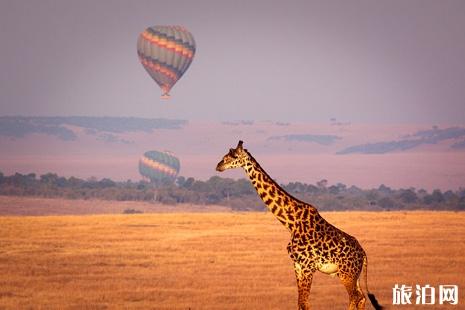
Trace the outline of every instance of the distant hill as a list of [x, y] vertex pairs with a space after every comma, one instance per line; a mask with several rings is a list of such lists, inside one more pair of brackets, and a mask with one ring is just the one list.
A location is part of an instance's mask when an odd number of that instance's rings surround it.
[[369, 154], [382, 154], [397, 151], [403, 151], [414, 148], [421, 145], [430, 144], [436, 144], [443, 141], [451, 139], [458, 141], [450, 145], [450, 148], [454, 149], [465, 148], [465, 128], [457, 127], [453, 127], [441, 129], [435, 126], [430, 130], [425, 130], [419, 131], [411, 135], [404, 136], [404, 139], [394, 141], [370, 143], [352, 146], [346, 148], [336, 153], [339, 154], [350, 154], [354, 153]]
[[[187, 120], [174, 120], [159, 118], [155, 119], [131, 117], [90, 117], [82, 116], [60, 117], [34, 117], [12, 116], [4, 116], [0, 118], [0, 135], [10, 137], [20, 138], [30, 134], [36, 133], [54, 136], [62, 140], [69, 141], [75, 140], [77, 137], [74, 131], [69, 128], [69, 126], [78, 127], [85, 129], [87, 134], [96, 134], [100, 132], [114, 133], [135, 132], [151, 132], [157, 129], [179, 129], [187, 124]], [[110, 134], [109, 139], [115, 139]]]

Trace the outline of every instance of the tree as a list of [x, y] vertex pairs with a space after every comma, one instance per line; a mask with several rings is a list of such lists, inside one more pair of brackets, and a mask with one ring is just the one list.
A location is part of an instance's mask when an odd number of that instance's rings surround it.
[[395, 203], [392, 199], [387, 197], [384, 197], [380, 199], [377, 204], [383, 208], [383, 209], [387, 209], [389, 210], [394, 208], [395, 207]]
[[149, 187], [149, 183], [145, 181], [139, 181], [136, 187], [136, 189], [140, 190], [144, 190], [148, 188]]
[[328, 182], [328, 180], [324, 179], [321, 180], [316, 183], [316, 184], [320, 190], [324, 192], [326, 189]]
[[345, 184], [338, 182], [336, 185], [337, 189], [338, 187], [339, 192], [343, 192], [346, 191], [347, 187]]
[[445, 192], [444, 193], [443, 195], [446, 202], [457, 202], [459, 198], [455, 193], [450, 190], [449, 190]]
[[255, 194], [255, 190], [250, 181], [246, 179], [242, 178], [233, 183], [235, 184], [235, 192], [242, 196], [243, 195], [251, 195]]
[[98, 182], [99, 186], [99, 187], [104, 188], [115, 187], [116, 185], [116, 183], [110, 179], [106, 178], [103, 179]]
[[399, 197], [402, 202], [405, 203], [410, 204], [408, 203], [413, 203], [417, 202], [418, 198], [416, 194], [413, 190], [409, 189], [405, 190], [401, 190]]
[[41, 175], [40, 178], [40, 182], [46, 184], [51, 185], [55, 185], [58, 178], [58, 175], [54, 173], [46, 173], [48, 174]]
[[59, 177], [56, 181], [56, 186], [61, 187], [66, 187], [67, 185], [67, 179], [64, 177]]
[[435, 189], [431, 195], [434, 203], [441, 203], [445, 201], [444, 197], [442, 193], [439, 189]]
[[188, 177], [190, 178], [186, 178], [188, 179], [184, 182], [183, 187], [187, 189], [191, 188], [195, 181], [195, 179], [191, 177]]
[[306, 188], [306, 192], [312, 194], [317, 194], [319, 191], [318, 187], [314, 185], [310, 184], [308, 184]]
[[465, 211], [465, 196], [464, 196], [459, 199], [458, 208], [460, 210]]
[[380, 196], [378, 191], [374, 189], [373, 190], [369, 190], [366, 195], [367, 200], [371, 201], [375, 201], [379, 199]]
[[69, 178], [67, 182], [68, 186], [72, 187], [73, 188], [78, 188], [82, 187], [82, 186], [85, 181], [81, 179], [77, 178], [73, 176]]
[[177, 177], [177, 178], [175, 182], [176, 185], [180, 187], [184, 187], [185, 181], [186, 183], [186, 178], [182, 176], [181, 176]]
[[379, 191], [384, 194], [389, 195], [392, 193], [392, 189], [391, 188], [386, 186], [383, 184], [381, 184], [378, 189], [378, 191]]
[[340, 193], [340, 188], [335, 185], [333, 185], [328, 188], [330, 189], [328, 189], [330, 194], [336, 195]]
[[422, 200], [424, 201], [422, 202], [428, 205], [432, 204], [434, 200], [432, 195], [428, 194], [426, 194], [427, 195], [424, 195]]

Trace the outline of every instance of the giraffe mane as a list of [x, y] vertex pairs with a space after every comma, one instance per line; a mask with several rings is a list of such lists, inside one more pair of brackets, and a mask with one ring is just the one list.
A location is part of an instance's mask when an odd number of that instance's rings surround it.
[[246, 153], [251, 161], [259, 168], [260, 168], [266, 178], [275, 183], [277, 189], [288, 195], [290, 199], [292, 199], [300, 205], [307, 205], [311, 207], [315, 208], [314, 206], [297, 198], [284, 189], [282, 187], [279, 183], [272, 178], [270, 176], [266, 171], [251, 154], [247, 149], [243, 149]]

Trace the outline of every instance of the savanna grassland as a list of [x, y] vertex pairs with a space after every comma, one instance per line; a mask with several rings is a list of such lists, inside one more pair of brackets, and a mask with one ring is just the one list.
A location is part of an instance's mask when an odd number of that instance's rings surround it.
[[[23, 216], [0, 216], [0, 309], [264, 309], [295, 309], [297, 293], [291, 261], [286, 251], [289, 234], [270, 213], [212, 213], [181, 212], [126, 215]], [[327, 220], [358, 238], [369, 255], [369, 287], [383, 305], [392, 307], [392, 288], [395, 283], [411, 285], [420, 284], [456, 284], [465, 290], [465, 224], [465, 213], [443, 212], [331, 212], [322, 214]], [[338, 279], [317, 272], [314, 281], [311, 296], [314, 309], [346, 309], [348, 296]], [[454, 307], [436, 305], [440, 309]], [[399, 309], [410, 309], [404, 305]]]

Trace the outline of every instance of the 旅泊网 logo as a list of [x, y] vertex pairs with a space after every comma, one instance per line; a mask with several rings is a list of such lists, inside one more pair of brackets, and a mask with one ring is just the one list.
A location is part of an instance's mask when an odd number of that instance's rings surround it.
[[403, 284], [401, 285], [395, 284], [392, 290], [392, 305], [442, 305], [447, 304], [456, 305], [458, 304], [459, 290], [458, 285], [440, 285], [436, 287], [427, 284], [423, 286], [419, 285], [411, 286]]

